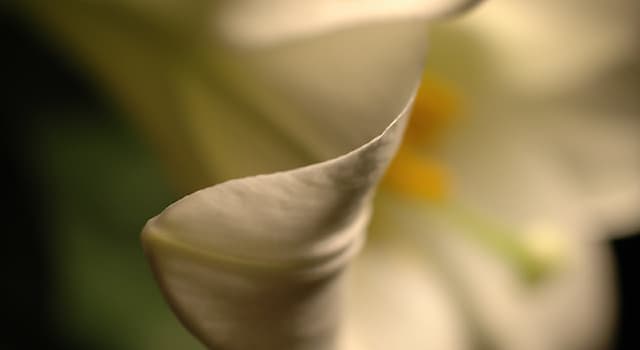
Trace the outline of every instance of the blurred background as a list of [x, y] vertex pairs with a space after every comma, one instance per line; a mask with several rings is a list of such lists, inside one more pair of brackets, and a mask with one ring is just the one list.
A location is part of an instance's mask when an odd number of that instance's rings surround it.
[[0, 337], [0, 349], [202, 349], [179, 325], [162, 298], [142, 252], [139, 235], [144, 223], [181, 195], [171, 188], [160, 164], [117, 107], [77, 71], [24, 21], [2, 11], [2, 41], [4, 45], [1, 68], [6, 91], [2, 95], [2, 140], [1, 153], [6, 194], [3, 215], [5, 238], [3, 258], [2, 312], [7, 323]]
[[[24, 20], [2, 9], [0, 13], [3, 49], [1, 71], [5, 91], [2, 95], [2, 140], [1, 153], [6, 195], [3, 213], [4, 235], [2, 302], [4, 320], [9, 325], [3, 328], [0, 344], [1, 349], [27, 349], [45, 347], [49, 349], [119, 349], [123, 350], [202, 349], [179, 325], [163, 300], [143, 256], [138, 235], [146, 220], [183, 195], [171, 185], [167, 173], [145, 140], [139, 137], [126, 114], [70, 63]], [[640, 324], [639, 288], [634, 283], [640, 261], [640, 235], [611, 242], [616, 259], [620, 303], [618, 328], [614, 343], [615, 349], [635, 349], [640, 340], [636, 327]]]

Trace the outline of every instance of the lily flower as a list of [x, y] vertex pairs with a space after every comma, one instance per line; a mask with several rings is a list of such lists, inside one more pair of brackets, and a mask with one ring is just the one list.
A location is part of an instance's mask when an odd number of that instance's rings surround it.
[[[508, 19], [537, 13], [518, 10], [516, 5], [487, 4], [479, 14], [435, 36], [431, 69], [454, 87], [425, 78], [418, 94], [426, 48], [426, 21], [466, 9], [473, 1], [363, 1], [359, 2], [233, 1], [152, 4], [124, 1], [108, 3], [68, 0], [61, 4], [35, 4], [29, 10], [63, 40], [132, 112], [166, 160], [184, 192], [207, 187], [176, 202], [144, 226], [143, 243], [161, 288], [183, 324], [208, 347], [228, 349], [464, 349], [481, 345], [502, 349], [581, 349], [605, 340], [612, 316], [612, 284], [607, 253], [595, 236], [604, 229], [629, 223], [637, 209], [635, 143], [637, 121], [601, 118], [603, 111], [573, 104], [586, 96], [579, 89], [601, 76], [620, 52], [584, 64], [556, 84], [540, 78], [543, 74], [557, 79], [553, 57], [541, 62], [537, 74], [527, 75], [509, 65], [521, 44], [516, 25], [528, 24]], [[469, 75], [469, 68], [483, 69], [468, 43], [495, 44], [495, 77]], [[594, 141], [616, 152], [615, 167], [592, 166], [598, 150], [581, 141]], [[375, 204], [370, 240], [360, 255], [371, 214], [374, 191], [393, 157]], [[562, 167], [567, 159], [581, 172], [579, 178]], [[558, 160], [557, 146], [572, 154]], [[404, 143], [400, 142], [410, 114], [411, 118]], [[463, 48], [450, 55], [457, 41]], [[557, 23], [565, 25], [569, 17], [559, 17]]]

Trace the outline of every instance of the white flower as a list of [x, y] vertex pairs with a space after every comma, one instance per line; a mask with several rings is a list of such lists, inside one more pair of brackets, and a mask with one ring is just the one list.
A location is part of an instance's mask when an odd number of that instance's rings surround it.
[[187, 182], [198, 186], [234, 179], [186, 196], [148, 223], [143, 234], [144, 245], [162, 289], [183, 323], [208, 347], [232, 349], [334, 349], [342, 339], [342, 272], [363, 243], [373, 190], [398, 145], [423, 66], [426, 41], [425, 23], [430, 17], [446, 15], [468, 5], [469, 1], [336, 1], [324, 2], [270, 1], [165, 2], [161, 4], [124, 1], [108, 3], [69, 1], [59, 4], [37, 4], [28, 9], [80, 56], [136, 115], [170, 159], [175, 172], [188, 174]]
[[[480, 344], [501, 349], [580, 349], [606, 339], [612, 310], [610, 265], [606, 253], [594, 236], [611, 227], [629, 223], [637, 211], [638, 153], [634, 137], [638, 120], [622, 120], [586, 105], [582, 88], [597, 80], [626, 53], [632, 18], [613, 31], [606, 20], [602, 28], [608, 39], [579, 41], [580, 65], [561, 52], [565, 41], [600, 21], [602, 8], [578, 18], [554, 4], [490, 4], [451, 32], [436, 33], [432, 69], [456, 85], [464, 101], [464, 116], [437, 147], [415, 147], [424, 155], [433, 155], [443, 161], [415, 165], [402, 149], [378, 199], [370, 243], [357, 259], [370, 216], [373, 191], [399, 143], [422, 70], [426, 41], [425, 21], [466, 8], [472, 1], [218, 1], [180, 2], [120, 1], [108, 3], [70, 0], [63, 5], [40, 4], [30, 9], [91, 67], [127, 106], [159, 148], [184, 189], [191, 190], [218, 183], [179, 200], [145, 226], [143, 242], [163, 292], [186, 327], [209, 347], [229, 349], [467, 349]], [[525, 25], [553, 19], [549, 36]], [[582, 176], [567, 174], [561, 148]], [[439, 181], [451, 182], [451, 191], [438, 201]], [[529, 46], [547, 53], [529, 61]], [[479, 55], [472, 44], [479, 43], [491, 56]], [[613, 165], [594, 164], [596, 155]], [[353, 270], [343, 272], [354, 259]]]

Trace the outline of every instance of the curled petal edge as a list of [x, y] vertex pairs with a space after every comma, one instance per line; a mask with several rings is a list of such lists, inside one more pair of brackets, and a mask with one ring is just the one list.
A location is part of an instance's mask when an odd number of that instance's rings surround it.
[[370, 215], [371, 199], [373, 191], [399, 144], [413, 101], [412, 97], [401, 112], [382, 133], [364, 145], [340, 157], [293, 170], [232, 180], [196, 192], [181, 199], [150, 220], [143, 229], [142, 240], [145, 252], [166, 298], [177, 316], [194, 335], [210, 348], [239, 349], [335, 349], [340, 338], [343, 283], [342, 272], [362, 245]]

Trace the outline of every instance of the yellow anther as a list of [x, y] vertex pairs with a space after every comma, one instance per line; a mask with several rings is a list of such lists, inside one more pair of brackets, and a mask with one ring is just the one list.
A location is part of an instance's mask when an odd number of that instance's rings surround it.
[[432, 78], [425, 76], [418, 92], [403, 143], [400, 148], [388, 171], [383, 183], [392, 190], [406, 195], [418, 197], [432, 201], [442, 201], [446, 196], [449, 188], [448, 175], [445, 167], [428, 154], [430, 149], [437, 141], [454, 119], [459, 109], [458, 97], [448, 87]]
[[459, 115], [461, 105], [458, 96], [454, 93], [454, 89], [429, 76], [425, 76], [419, 90], [415, 100], [413, 110], [405, 136], [405, 143], [417, 146], [432, 146], [439, 140], [446, 130]]
[[416, 196], [421, 198], [435, 201], [444, 199], [448, 189], [448, 178], [446, 170], [440, 163], [427, 157], [423, 157], [411, 148], [403, 145], [392, 162], [385, 177], [383, 184], [395, 191], [410, 196]]

